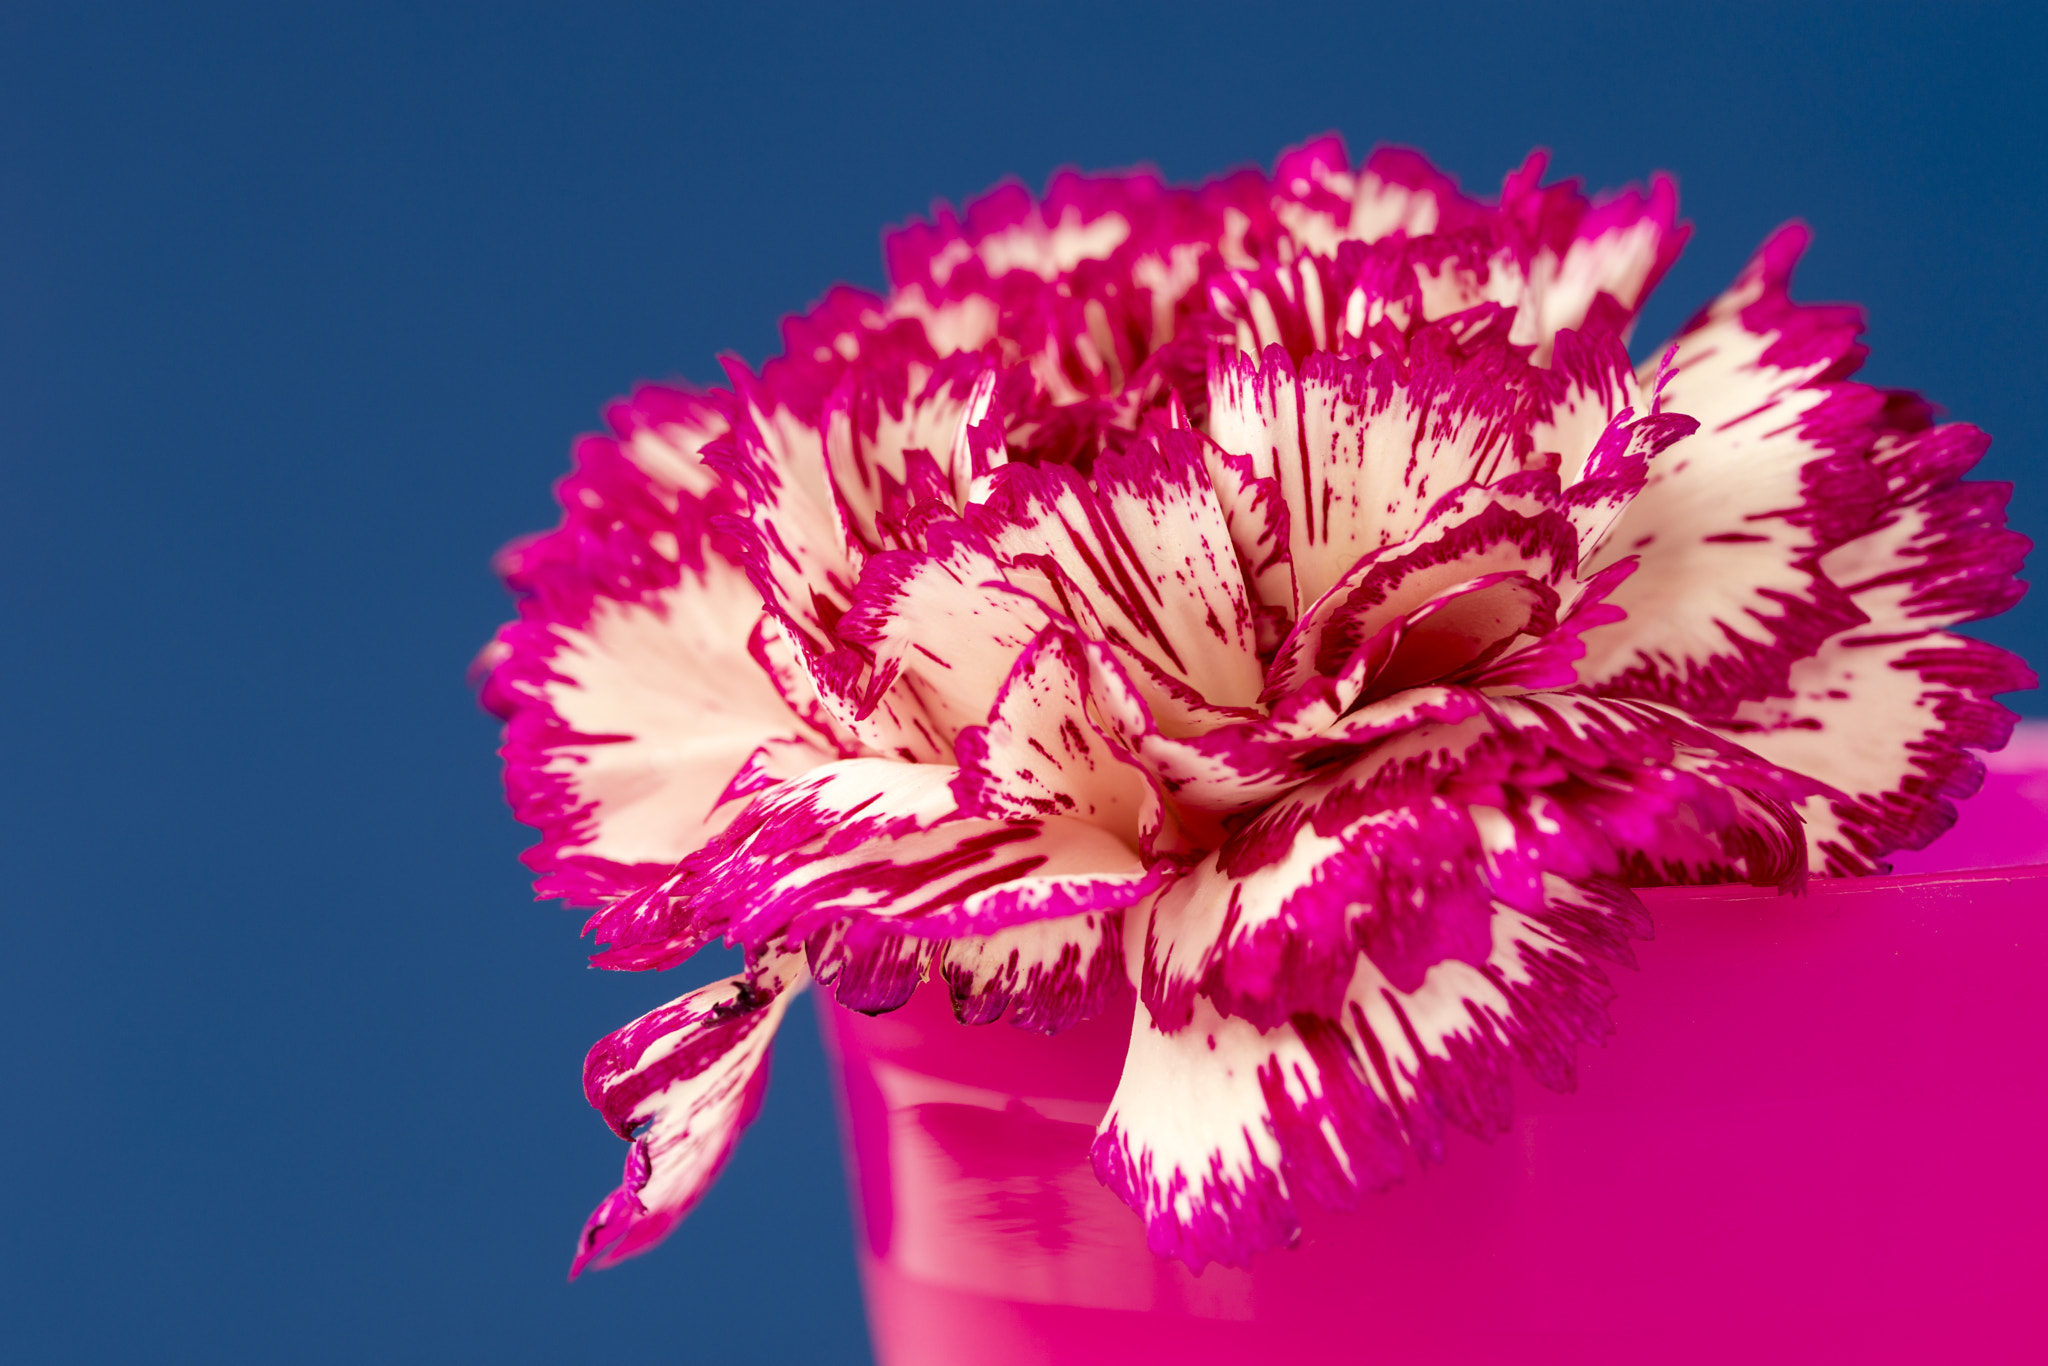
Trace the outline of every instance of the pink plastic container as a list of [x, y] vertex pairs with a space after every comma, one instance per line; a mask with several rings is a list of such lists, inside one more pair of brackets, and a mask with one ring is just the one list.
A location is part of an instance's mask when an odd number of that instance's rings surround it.
[[1801, 899], [1745, 888], [1650, 891], [1658, 938], [1639, 947], [1640, 973], [1622, 973], [1609, 1046], [1582, 1051], [1578, 1093], [1564, 1097], [1524, 1082], [1513, 1131], [1493, 1144], [1455, 1139], [1447, 1161], [1347, 1215], [1310, 1213], [1300, 1246], [1197, 1276], [1146, 1251], [1138, 1219], [1094, 1181], [1086, 1150], [1120, 1072], [1129, 1019], [1099, 1020], [1055, 1038], [953, 1024], [941, 990], [926, 988], [906, 1009], [872, 1020], [834, 1007], [822, 1013], [841, 1071], [870, 1324], [883, 1366], [1317, 1361], [1350, 1363], [2033, 1362], [2048, 1360], [2048, 728], [2025, 728], [1954, 832], [1891, 878], [1822, 883]]

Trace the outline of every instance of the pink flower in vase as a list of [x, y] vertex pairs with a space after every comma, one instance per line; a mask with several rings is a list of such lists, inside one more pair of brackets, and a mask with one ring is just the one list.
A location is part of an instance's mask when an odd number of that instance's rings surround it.
[[1946, 629], [2012, 605], [2025, 539], [2003, 528], [2004, 486], [1962, 481], [1987, 441], [1909, 395], [1857, 384], [1859, 311], [1789, 299], [1803, 229], [1780, 229], [1728, 290], [1639, 368], [1625, 350], [1634, 316], [1685, 240], [1669, 180], [1593, 202], [1532, 159], [1484, 203], [1407, 151], [1380, 150], [1358, 168], [1327, 138], [1252, 172], [1184, 190], [1147, 175], [1056, 178], [1042, 200], [1013, 185], [888, 239], [889, 296], [839, 289], [785, 328], [785, 354], [709, 393], [643, 386], [577, 447], [560, 528], [504, 552], [521, 613], [486, 650], [485, 702], [506, 721], [506, 786], [519, 817], [540, 830], [537, 891], [589, 908], [601, 967], [662, 970], [715, 941], [745, 947], [745, 972], [684, 996], [599, 1042], [585, 1067], [589, 1097], [629, 1145], [624, 1183], [590, 1216], [573, 1267], [609, 1264], [657, 1243], [704, 1193], [759, 1103], [771, 1038], [794, 991], [813, 981], [851, 1009], [883, 1013], [942, 980], [964, 1025], [1055, 1031], [1138, 998], [1123, 1078], [1093, 1148], [1096, 1173], [1145, 1220], [1150, 1247], [1198, 1268], [1290, 1242], [1302, 1200], [1343, 1208], [1442, 1152], [1448, 1125], [1490, 1136], [1509, 1124], [1511, 1063], [1569, 1089], [1577, 1046], [1606, 1035], [1606, 973], [1650, 927], [1632, 887], [1870, 874], [1943, 831], [2012, 723], [1990, 695], [2033, 684], [2017, 658]]

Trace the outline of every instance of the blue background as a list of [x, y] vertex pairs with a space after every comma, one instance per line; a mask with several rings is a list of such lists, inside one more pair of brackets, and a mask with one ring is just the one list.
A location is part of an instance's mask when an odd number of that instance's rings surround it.
[[[0, 591], [6, 617], [0, 748], [9, 901], [0, 956], [0, 1348], [15, 1361], [489, 1362], [866, 1360], [829, 1092], [806, 1004], [785, 1031], [770, 1102], [724, 1181], [669, 1246], [622, 1269], [563, 1284], [573, 1234], [616, 1177], [622, 1149], [580, 1098], [579, 1060], [597, 1036], [711, 973], [700, 963], [660, 979], [586, 971], [573, 915], [531, 903], [497, 782], [493, 730], [462, 684], [465, 663], [509, 609], [485, 565], [498, 543], [554, 520], [548, 487], [602, 402], [639, 377], [716, 378], [716, 352], [768, 353], [777, 320], [840, 280], [880, 284], [879, 228], [1009, 176], [1151, 161], [1181, 179], [1260, 160], [1320, 130], [1417, 145], [1482, 192], [1538, 142], [1596, 187], [1672, 170], [1698, 235], [1652, 305], [1641, 339], [1652, 343], [1725, 283], [1772, 225], [1802, 215], [1817, 230], [1801, 293], [1868, 305], [1874, 382], [1913, 386], [1998, 437], [1986, 473], [2022, 482], [2015, 521], [2040, 539], [2048, 525], [2041, 321], [2048, 294], [2043, 26], [2017, 6], [1584, 8], [1330, 5], [795, 7], [8, 5], [0, 17]], [[2048, 658], [2048, 602], [2036, 599], [1984, 634]]]

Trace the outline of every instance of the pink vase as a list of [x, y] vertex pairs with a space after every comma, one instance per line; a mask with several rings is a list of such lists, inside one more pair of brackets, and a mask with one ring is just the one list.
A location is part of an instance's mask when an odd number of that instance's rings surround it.
[[821, 1012], [842, 1079], [870, 1324], [883, 1366], [1303, 1362], [1431, 1363], [2032, 1362], [2048, 1360], [2048, 729], [2025, 727], [1953, 834], [1890, 878], [1818, 883], [1805, 898], [1748, 889], [1666, 889], [1646, 893], [1658, 932], [1621, 983], [1608, 1047], [1583, 1051], [1575, 1095], [1521, 1084], [1513, 1130], [1492, 1144], [1457, 1138], [1445, 1161], [1349, 1214], [1308, 1213], [1299, 1246], [1197, 1276], [1146, 1251], [1139, 1221], [1092, 1177], [1087, 1146], [1120, 1073], [1129, 1013], [1047, 1039], [1009, 1028], [956, 1026], [940, 990], [928, 986], [903, 1010], [872, 1020], [834, 1007]]

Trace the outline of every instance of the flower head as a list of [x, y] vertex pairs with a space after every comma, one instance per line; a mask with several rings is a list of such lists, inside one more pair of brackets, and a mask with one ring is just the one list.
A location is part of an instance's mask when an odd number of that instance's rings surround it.
[[1639, 368], [1624, 346], [1637, 311], [1684, 241], [1669, 180], [1594, 202], [1529, 159], [1491, 203], [1469, 197], [1415, 154], [1382, 149], [1358, 168], [1327, 138], [1254, 172], [1182, 190], [1148, 175], [1057, 178], [1041, 200], [1014, 186], [891, 236], [886, 298], [841, 288], [785, 329], [784, 354], [708, 393], [644, 386], [577, 447], [560, 527], [503, 555], [521, 612], [486, 652], [485, 701], [506, 720], [507, 791], [543, 841], [527, 855], [541, 893], [590, 907], [600, 966], [660, 970], [717, 940], [746, 949], [745, 972], [677, 1000], [600, 1042], [585, 1069], [591, 1100], [630, 1144], [625, 1181], [586, 1225], [576, 1268], [644, 1251], [701, 1196], [756, 1107], [770, 1040], [791, 992], [812, 980], [852, 1009], [887, 1012], [938, 978], [963, 1022], [1055, 1031], [1138, 996], [1128, 1062], [1093, 1152], [1097, 1174], [1145, 1219], [1152, 1248], [1199, 1266], [1290, 1241], [1300, 1200], [1344, 1207], [1441, 1151], [1449, 1124], [1491, 1134], [1509, 1121], [1511, 1063], [1569, 1087], [1576, 1047], [1607, 1033], [1605, 962], [1625, 962], [1648, 922], [1632, 886], [1869, 874], [1944, 830], [2012, 719], [1989, 696], [2033, 683], [2017, 659], [1946, 629], [2011, 605], [2025, 540], [2003, 527], [2004, 487], [1962, 481], [1986, 441], [1910, 396], [1857, 384], [1859, 312], [1790, 300], [1803, 229], [1780, 229], [1730, 288]]

